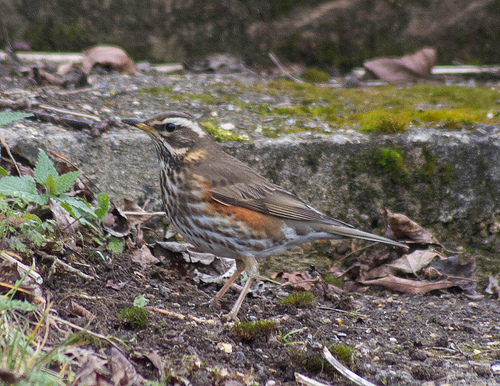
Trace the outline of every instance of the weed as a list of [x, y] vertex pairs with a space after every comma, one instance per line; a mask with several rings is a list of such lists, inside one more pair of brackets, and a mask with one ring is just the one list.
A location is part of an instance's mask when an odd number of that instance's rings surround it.
[[142, 295], [139, 295], [134, 299], [132, 307], [127, 307], [122, 310], [118, 312], [117, 316], [134, 330], [140, 329], [146, 326], [148, 320], [148, 316], [147, 312], [144, 308], [147, 304], [149, 300]]
[[331, 77], [329, 73], [325, 71], [318, 68], [312, 67], [303, 71], [300, 76], [303, 80], [308, 82], [315, 83], [324, 83], [328, 82]]

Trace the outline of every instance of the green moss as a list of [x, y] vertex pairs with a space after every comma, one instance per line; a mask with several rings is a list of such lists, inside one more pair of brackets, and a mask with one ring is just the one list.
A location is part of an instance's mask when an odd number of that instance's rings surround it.
[[119, 319], [123, 321], [129, 325], [133, 329], [139, 329], [143, 328], [147, 324], [148, 318], [147, 312], [143, 308], [132, 306], [134, 307], [128, 307], [121, 310], [118, 314]]
[[325, 83], [329, 81], [331, 77], [329, 73], [325, 71], [318, 68], [313, 67], [305, 70], [301, 73], [300, 77], [305, 81], [313, 83]]
[[330, 273], [328, 273], [322, 276], [322, 277], [324, 281], [328, 284], [330, 284], [340, 288], [342, 288], [344, 283], [342, 279], [340, 278], [335, 277], [334, 274]]
[[332, 354], [336, 356], [339, 361], [345, 365], [352, 368], [354, 364], [354, 349], [351, 347], [347, 345], [341, 344], [336, 344], [336, 345], [329, 347], [328, 347]]
[[210, 133], [214, 140], [219, 142], [226, 141], [247, 141], [249, 140], [236, 134], [228, 130], [225, 130], [208, 121], [205, 121], [200, 124]]
[[436, 157], [433, 155], [431, 150], [427, 148], [423, 148], [424, 165], [415, 171], [417, 175], [421, 180], [429, 182], [432, 181], [436, 174], [437, 170], [437, 166]]
[[409, 172], [407, 168], [405, 167], [402, 155], [401, 154], [401, 150], [397, 148], [379, 148], [374, 150], [373, 158], [376, 165], [378, 165], [384, 173], [389, 174], [393, 178], [397, 180], [408, 176]]
[[300, 308], [302, 307], [313, 306], [315, 297], [311, 292], [305, 291], [294, 291], [289, 295], [281, 299], [282, 304], [290, 304], [294, 306]]
[[446, 163], [442, 165], [442, 171], [443, 181], [447, 184], [451, 183], [454, 178], [454, 174], [453, 167], [451, 164]]
[[409, 124], [412, 119], [411, 113], [403, 111], [397, 111], [397, 112], [386, 109], [377, 109], [362, 114], [354, 115], [353, 118], [357, 119], [359, 124], [359, 131], [365, 133], [375, 132], [381, 134], [396, 134], [401, 133], [407, 130]]
[[308, 349], [304, 346], [292, 346], [289, 350], [290, 360], [294, 365], [299, 367], [309, 374], [317, 374], [323, 371], [325, 367], [325, 360], [318, 354]]
[[270, 320], [261, 320], [254, 322], [239, 322], [234, 324], [232, 328], [234, 335], [240, 339], [247, 341], [251, 341], [258, 337], [265, 337], [269, 335], [275, 331], [277, 326], [277, 322]]

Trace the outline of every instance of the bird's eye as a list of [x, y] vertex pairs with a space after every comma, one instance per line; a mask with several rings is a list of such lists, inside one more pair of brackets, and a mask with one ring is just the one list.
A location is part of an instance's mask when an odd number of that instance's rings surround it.
[[159, 125], [158, 128], [161, 131], [166, 131], [170, 133], [176, 130], [177, 127], [176, 126], [174, 123], [170, 122], [170, 123]]

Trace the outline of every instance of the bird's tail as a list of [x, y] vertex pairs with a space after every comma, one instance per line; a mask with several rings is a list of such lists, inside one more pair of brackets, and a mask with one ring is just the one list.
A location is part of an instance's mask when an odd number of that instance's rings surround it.
[[336, 236], [362, 239], [370, 241], [378, 242], [400, 247], [404, 247], [407, 248], [408, 246], [402, 243], [380, 236], [366, 232], [353, 228], [341, 226], [337, 226], [328, 224], [324, 224], [321, 230]]

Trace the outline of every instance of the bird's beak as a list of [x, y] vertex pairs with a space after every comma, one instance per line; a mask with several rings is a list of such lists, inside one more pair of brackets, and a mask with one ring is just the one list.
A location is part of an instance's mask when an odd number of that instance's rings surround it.
[[135, 118], [124, 118], [126, 119], [122, 119], [122, 122], [135, 127], [141, 130], [148, 132], [150, 132], [154, 130], [152, 127], [146, 124]]

